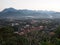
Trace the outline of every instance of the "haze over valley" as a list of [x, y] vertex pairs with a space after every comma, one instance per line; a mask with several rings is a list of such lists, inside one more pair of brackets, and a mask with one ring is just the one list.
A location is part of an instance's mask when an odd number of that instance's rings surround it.
[[37, 10], [32, 10], [24, 9], [20, 10], [22, 9], [18, 10], [13, 8], [8, 8], [4, 9], [4, 10], [0, 12], [0, 18], [4, 18], [11, 19], [9, 18], [16, 19], [21, 19], [22, 18], [29, 19], [33, 18], [31, 19], [38, 19], [41, 18], [39, 19], [43, 18], [41, 19], [47, 18], [52, 19], [56, 18], [60, 18], [60, 12], [50, 11]]

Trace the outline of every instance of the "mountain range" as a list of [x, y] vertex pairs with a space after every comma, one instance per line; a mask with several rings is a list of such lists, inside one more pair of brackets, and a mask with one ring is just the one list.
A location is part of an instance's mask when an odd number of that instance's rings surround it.
[[29, 10], [25, 9], [21, 10], [22, 9], [18, 10], [13, 8], [8, 8], [4, 9], [4, 10], [0, 12], [0, 18], [5, 18], [10, 19], [8, 18], [17, 19], [23, 18], [21, 19], [27, 18], [25, 19], [32, 18], [30, 19], [35, 18], [48, 18], [52, 19], [56, 18], [60, 18], [60, 12], [50, 11], [48, 11], [44, 10], [46, 11], [40, 10]]

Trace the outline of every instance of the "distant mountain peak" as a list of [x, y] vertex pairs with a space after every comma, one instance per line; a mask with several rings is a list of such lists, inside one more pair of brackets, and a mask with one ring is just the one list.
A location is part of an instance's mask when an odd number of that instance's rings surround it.
[[12, 8], [7, 8], [2, 11], [3, 12], [13, 12], [18, 11], [16, 9]]

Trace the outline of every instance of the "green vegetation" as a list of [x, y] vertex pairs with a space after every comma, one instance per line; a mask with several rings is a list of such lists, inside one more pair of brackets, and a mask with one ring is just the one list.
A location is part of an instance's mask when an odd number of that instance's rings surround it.
[[27, 38], [26, 38], [23, 36], [17, 35], [19, 34], [14, 34], [14, 29], [11, 27], [4, 27], [0, 29], [0, 45], [28, 45], [28, 41]]
[[60, 26], [53, 32], [46, 33], [46, 31], [45, 31], [41, 30], [43, 31], [37, 30], [39, 31], [35, 30], [37, 31], [33, 31], [23, 35], [21, 35], [14, 33], [14, 29], [10, 26], [6, 26], [8, 27], [4, 27], [0, 28], [0, 45], [60, 45]]

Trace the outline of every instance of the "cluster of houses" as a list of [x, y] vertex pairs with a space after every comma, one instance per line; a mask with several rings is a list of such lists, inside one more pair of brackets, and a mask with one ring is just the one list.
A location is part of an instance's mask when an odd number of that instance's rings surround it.
[[[41, 25], [37, 25], [38, 21], [34, 20], [33, 19], [30, 23], [33, 25], [27, 24], [22, 27], [23, 28], [19, 27], [18, 30], [19, 31], [13, 32], [19, 34], [19, 35], [23, 35], [32, 31], [38, 30], [36, 31], [41, 30], [43, 30], [48, 27]], [[17, 24], [18, 25], [16, 22], [15, 25]], [[46, 22], [46, 21], [45, 20], [45, 22]], [[35, 26], [36, 25], [38, 26]]]
[[[59, 26], [57, 24], [56, 27], [54, 27], [55, 26], [55, 24], [54, 24], [55, 22], [53, 23], [54, 25], [52, 25], [52, 27], [50, 26], [49, 27], [47, 26], [48, 24], [50, 24], [52, 21], [51, 20], [34, 20], [32, 19], [32, 20], [18, 20], [16, 21], [14, 20], [14, 21], [3, 21], [3, 22], [1, 20], [0, 25], [3, 25], [4, 26], [5, 25], [6, 26], [6, 25], [9, 25], [12, 26], [14, 29], [16, 31], [14, 33], [20, 34], [19, 35], [23, 35], [32, 31], [38, 30], [37, 31], [43, 30], [49, 33], [50, 31], [53, 31], [55, 28]], [[49, 29], [50, 27], [51, 29]], [[47, 24], [47, 25], [44, 24]], [[2, 22], [2, 23], [1, 23]]]

